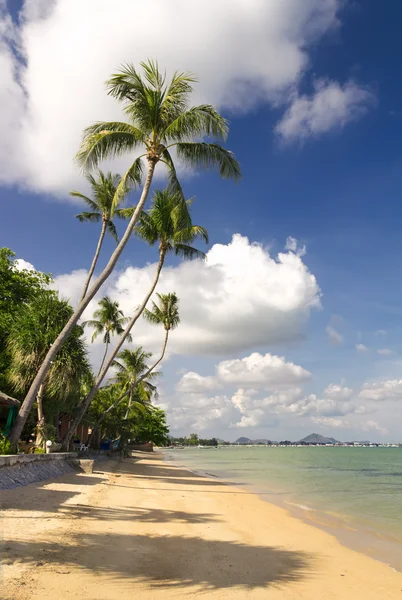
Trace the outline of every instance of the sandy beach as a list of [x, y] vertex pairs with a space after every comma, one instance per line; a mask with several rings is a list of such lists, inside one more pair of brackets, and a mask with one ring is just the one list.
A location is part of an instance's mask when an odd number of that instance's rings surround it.
[[202, 477], [163, 461], [159, 454], [116, 462], [100, 462], [94, 474], [71, 474], [50, 482], [45, 482], [1, 493], [3, 531], [1, 597], [5, 600], [84, 598], [88, 600], [125, 600], [134, 597], [139, 600], [208, 597], [214, 599], [333, 600], [402, 600], [402, 575], [386, 565], [345, 547], [331, 535], [292, 516], [282, 508], [270, 504], [241, 487], [231, 487], [216, 479]]

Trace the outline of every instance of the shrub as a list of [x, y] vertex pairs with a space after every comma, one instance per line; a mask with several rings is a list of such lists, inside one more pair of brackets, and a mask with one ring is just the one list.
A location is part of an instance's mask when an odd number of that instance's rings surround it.
[[13, 454], [11, 442], [2, 434], [0, 432], [0, 455], [6, 455]]

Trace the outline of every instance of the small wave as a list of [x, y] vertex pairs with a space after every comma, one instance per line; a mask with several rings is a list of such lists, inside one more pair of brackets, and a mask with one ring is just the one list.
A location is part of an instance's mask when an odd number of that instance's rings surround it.
[[313, 509], [305, 505], [301, 504], [294, 503], [287, 501], [285, 501], [285, 503], [296, 507], [305, 511], [313, 511]]

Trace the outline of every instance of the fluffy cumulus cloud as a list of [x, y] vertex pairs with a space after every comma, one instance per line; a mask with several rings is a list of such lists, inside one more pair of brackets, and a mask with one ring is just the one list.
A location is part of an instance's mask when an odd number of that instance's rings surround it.
[[314, 91], [311, 96], [296, 96], [276, 128], [277, 134], [285, 141], [304, 140], [311, 137], [317, 137], [337, 127], [342, 127], [364, 115], [375, 103], [375, 97], [371, 91], [351, 81], [342, 86], [337, 82], [320, 80], [316, 82]]
[[398, 380], [388, 380], [364, 385], [359, 394], [359, 397], [363, 399], [372, 400], [376, 402], [390, 400], [402, 400], [402, 380]]
[[[2, 134], [0, 182], [23, 184], [33, 189], [59, 195], [77, 186], [78, 173], [73, 169], [72, 159], [78, 147], [82, 129], [94, 120], [121, 119], [120, 109], [105, 92], [104, 82], [123, 62], [132, 61], [136, 64], [150, 56], [157, 58], [170, 74], [174, 69], [195, 71], [201, 83], [196, 90], [194, 101], [207, 101], [227, 110], [246, 111], [258, 103], [267, 103], [274, 106], [286, 104], [293, 95], [309, 65], [309, 47], [324, 35], [338, 26], [342, 0], [232, 0], [192, 0], [150, 0], [142, 3], [124, 0], [25, 0], [19, 23], [14, 26], [7, 12], [5, 0], [0, 0], [0, 99], [2, 107], [0, 122]], [[351, 82], [342, 87], [332, 82], [319, 85], [312, 99], [297, 95], [277, 130], [288, 138], [319, 134], [339, 123], [343, 124], [359, 115], [368, 103], [369, 93]]]
[[[171, 335], [170, 351], [175, 353], [198, 354], [225, 354], [300, 338], [311, 311], [320, 306], [320, 291], [315, 277], [310, 272], [300, 256], [290, 251], [281, 253], [276, 257], [272, 257], [267, 249], [237, 234], [228, 245], [216, 244], [209, 250], [206, 261], [197, 261], [164, 268], [157, 291], [164, 293], [175, 291], [180, 299], [181, 324]], [[128, 316], [140, 302], [151, 285], [157, 265], [151, 264], [142, 268], [130, 267], [117, 274], [101, 293], [119, 301], [121, 307]], [[69, 275], [57, 277], [55, 283], [62, 293], [74, 302], [78, 301], [85, 275], [83, 271], [76, 271]], [[163, 332], [140, 321], [136, 330], [136, 342], [146, 347], [159, 345]], [[84, 316], [88, 319], [95, 304], [91, 304]]]

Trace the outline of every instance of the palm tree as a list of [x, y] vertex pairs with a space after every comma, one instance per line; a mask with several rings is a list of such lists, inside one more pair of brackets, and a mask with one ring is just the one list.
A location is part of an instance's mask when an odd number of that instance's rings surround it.
[[[66, 300], [60, 300], [54, 292], [45, 291], [39, 294], [25, 306], [21, 312], [16, 316], [11, 328], [7, 346], [11, 360], [8, 375], [9, 381], [15, 392], [23, 394], [32, 382], [38, 367], [66, 321], [73, 311]], [[59, 354], [55, 357], [44, 381], [39, 388], [36, 398], [38, 409], [37, 443], [43, 442], [46, 434], [45, 416], [43, 406], [44, 397], [60, 404], [69, 396], [77, 393], [82, 381], [90, 372], [83, 335], [82, 327], [76, 326]]]
[[[119, 309], [119, 305], [117, 301], [112, 301], [107, 295], [98, 302], [99, 307], [94, 313], [94, 319], [83, 322], [83, 326], [89, 326], [93, 328], [94, 332], [92, 336], [92, 341], [93, 343], [98, 336], [103, 334], [103, 342], [105, 345], [105, 350], [99, 370], [99, 374], [101, 372], [107, 353], [109, 345], [111, 341], [111, 336], [115, 334], [119, 335], [124, 332], [124, 326], [128, 320], [124, 315], [123, 311]], [[131, 341], [131, 336], [129, 335], [127, 340]]]
[[[143, 347], [139, 347], [134, 350], [125, 349], [117, 355], [118, 361], [114, 361], [113, 366], [117, 369], [117, 373], [113, 381], [120, 386], [122, 391], [129, 389], [129, 399], [125, 419], [127, 419], [132, 404], [133, 394], [132, 386], [141, 375], [149, 369], [146, 362], [152, 355], [152, 353], [144, 352]], [[150, 381], [143, 381], [142, 385], [151, 392], [155, 393], [156, 389]], [[158, 375], [157, 373], [150, 373], [147, 379], [152, 379]]]
[[157, 325], [163, 325], [165, 330], [165, 335], [163, 344], [161, 354], [157, 361], [141, 376], [132, 383], [129, 389], [124, 392], [105, 412], [107, 413], [114, 409], [133, 389], [142, 384], [145, 379], [148, 378], [164, 357], [169, 337], [170, 331], [174, 329], [179, 325], [180, 321], [178, 306], [179, 300], [175, 292], [167, 294], [157, 294], [159, 301], [159, 307], [154, 301], [152, 310], [145, 309], [144, 316], [148, 322]]
[[168, 85], [156, 62], [141, 63], [143, 75], [131, 64], [127, 64], [107, 82], [108, 93], [122, 103], [129, 122], [99, 122], [88, 127], [84, 132], [81, 147], [77, 155], [77, 161], [85, 169], [96, 168], [102, 160], [128, 153], [137, 154], [142, 147], [145, 152], [136, 158], [123, 177], [116, 191], [114, 205], [118, 206], [128, 184], [137, 185], [141, 182], [144, 169], [143, 158], [147, 163], [147, 173], [139, 202], [117, 247], [112, 254], [107, 264], [62, 330], [47, 354], [26, 396], [9, 436], [10, 440], [16, 444], [31, 409], [38, 390], [54, 358], [57, 354], [89, 303], [112, 272], [131, 235], [148, 197], [156, 165], [161, 162], [166, 166], [172, 187], [177, 191], [181, 191], [171, 153], [173, 147], [178, 157], [184, 164], [197, 168], [208, 168], [217, 167], [221, 176], [237, 180], [240, 176], [240, 166], [233, 154], [217, 143], [198, 141], [205, 137], [225, 140], [228, 133], [228, 123], [212, 106], [207, 104], [190, 107], [189, 100], [195, 78], [189, 74], [176, 72]]
[[[122, 392], [128, 392], [128, 398], [128, 403], [124, 419], [128, 419], [131, 409], [134, 408], [141, 410], [141, 407], [148, 404], [153, 393], [156, 393], [156, 389], [150, 380], [158, 376], [158, 373], [149, 373], [147, 380], [143, 380], [137, 391], [137, 400], [133, 403], [134, 384], [144, 373], [149, 371], [147, 361], [153, 353], [145, 352], [141, 346], [133, 350], [126, 349], [119, 353], [117, 357], [120, 361], [114, 361], [113, 365], [117, 370], [117, 374], [111, 381], [112, 385], [118, 386], [120, 391], [119, 398]], [[88, 446], [91, 443], [94, 433], [109, 412], [110, 406], [114, 405], [113, 401], [108, 408], [104, 410], [95, 425], [88, 440]], [[125, 398], [127, 394], [123, 394]]]
[[[144, 310], [150, 298], [156, 287], [167, 254], [171, 252], [186, 259], [205, 258], [205, 254], [190, 245], [198, 238], [202, 238], [208, 243], [208, 232], [204, 227], [193, 225], [189, 209], [192, 200], [184, 201], [179, 193], [167, 189], [163, 191], [156, 191], [150, 208], [147, 212], [143, 211], [134, 232], [151, 245], [159, 243], [159, 259], [154, 279], [150, 288], [140, 305], [132, 316], [105, 364], [100, 370], [91, 390], [66, 435], [66, 440], [70, 439], [88, 409], [98, 389], [127, 337]], [[121, 209], [128, 212], [134, 209]]]
[[[97, 222], [102, 221], [102, 226], [95, 253], [84, 287], [81, 300], [85, 297], [98, 260], [106, 232], [108, 232], [115, 240], [118, 244], [118, 235], [113, 220], [114, 215], [125, 219], [123, 211], [114, 204], [114, 199], [117, 188], [122, 180], [120, 175], [114, 175], [110, 172], [105, 175], [101, 170], [98, 170], [98, 176], [97, 180], [92, 174], [87, 174], [86, 178], [92, 189], [92, 199], [78, 191], [71, 191], [70, 195], [80, 198], [86, 203], [90, 210], [81, 213], [75, 216], [81, 222]], [[122, 194], [119, 201], [124, 199]], [[130, 190], [126, 189], [126, 193]]]

